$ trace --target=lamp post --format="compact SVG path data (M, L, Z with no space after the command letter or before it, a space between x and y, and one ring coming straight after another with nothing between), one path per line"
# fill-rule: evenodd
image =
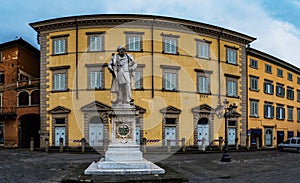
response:
M223 117L225 120L225 145L223 154L221 160L223 162L230 162L231 160L231 159L228 152L228 118L234 117L233 111L234 113L237 107L235 103L232 105L231 103L227 108L229 102L226 98L223 103L225 105L220 104L218 105L216 111L217 109L217 116L219 119ZM223 110L224 107L224 112Z

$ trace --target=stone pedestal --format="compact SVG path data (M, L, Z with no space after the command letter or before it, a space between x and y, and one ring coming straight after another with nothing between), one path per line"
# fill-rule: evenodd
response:
M151 162L144 159L141 151L140 150L140 146L136 144L136 136L135 138L136 130L136 118L138 114L134 106L128 105L114 105L110 116L112 123L112 137L111 144L107 146L109 147L105 154L105 158L102 158L99 162L94 162L85 170L85 174L111 175L118 174L158 174L165 173L164 169L161 168Z

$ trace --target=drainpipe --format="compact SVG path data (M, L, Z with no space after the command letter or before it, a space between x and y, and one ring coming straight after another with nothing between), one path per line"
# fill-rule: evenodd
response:
M221 104L221 86L220 88L221 80L221 72L220 74L221 70L221 67L220 62L221 62L220 58L221 60L220 55L220 36L222 35L223 31L222 29L220 33L219 33L217 41L218 41L218 82L219 86L218 91L219 89L218 94L218 103Z
M248 44L246 50L246 145L247 151L250 147L250 135L248 135L248 108L249 101L248 100L249 95L248 92L248 54L249 56L248 51L250 54L250 44Z
M76 57L76 72L75 70L76 74L75 76L76 78L75 77L76 82L76 99L80 98L78 96L78 24L77 19L75 19L76 31L76 55L75 53Z
M152 98L154 98L154 25L155 19L153 19L151 27L151 56L152 70L151 81L152 79L152 84L151 88L152 88L151 90L152 94Z

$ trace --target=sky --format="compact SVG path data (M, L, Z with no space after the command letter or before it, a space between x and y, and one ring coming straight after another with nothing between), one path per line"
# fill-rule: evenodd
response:
M294 65L300 69L300 58L297 56L300 52L300 0L197 0L41 0L8 0L6 1L2 0L0 4L1 9L0 14L1 29L0 30L0 44L6 42L22 37L25 40L34 46L39 49L36 39L36 33L29 25L29 23L50 19L71 16L95 14L139 14L156 15L180 18L209 24L221 27L242 33L257 38L257 40L251 43L251 47L271 55Z

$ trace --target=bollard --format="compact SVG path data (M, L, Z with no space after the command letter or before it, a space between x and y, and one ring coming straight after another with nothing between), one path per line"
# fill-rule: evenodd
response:
M223 137L219 137L219 150L222 151L223 147Z
M34 138L32 136L30 139L30 151L34 151Z
M170 153L171 151L171 140L167 139L167 152Z
M251 149L250 148L250 135L247 134L246 143L247 143L246 146L247 150Z
M144 153L147 152L147 148L146 147L147 143L147 139L146 138L142 138L142 142L141 140L142 144L142 150Z
M235 138L235 147L237 151L239 148L238 142L238 138Z
M185 138L182 138L181 143L182 147L182 151L185 152L186 150Z
M202 138L202 144L201 149L204 153L205 151L205 147L206 139L204 138Z
M81 149L82 153L85 153L86 149L86 140L87 139L83 138L81 140Z
M48 152L49 150L49 139L47 138L45 138L45 152Z
M63 152L63 140L65 140L61 137L59 138L60 150L58 151Z
M256 144L258 150L260 147L259 141L259 137L256 137Z

